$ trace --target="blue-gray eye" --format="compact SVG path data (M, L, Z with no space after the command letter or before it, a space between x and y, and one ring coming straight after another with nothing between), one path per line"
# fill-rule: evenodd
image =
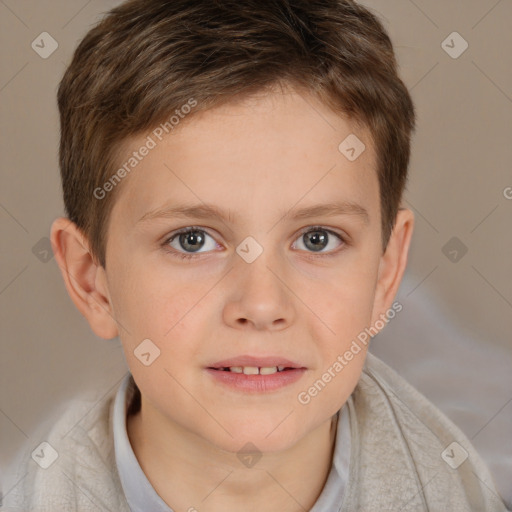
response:
M303 241L303 246L308 250L314 252L330 252L322 250L329 246L329 243L332 247L332 239L331 235L334 235L340 242L344 242L340 235L329 230L321 228L314 228L302 234L297 240L301 242ZM329 249L334 249L340 245L342 245L339 243L333 247ZM297 248L301 249L303 248L299 247Z
M192 256L196 253L205 253L216 249L217 245L213 237L203 230L195 227L189 227L175 233L165 243L181 256ZM332 231L321 227L315 227L303 232L297 239L293 247L309 252L318 253L322 252L329 253L344 243L344 238ZM298 242L299 247L294 247ZM208 238L210 241L208 247ZM337 238L338 244L335 243Z
M169 239L168 244L174 249L180 252L182 249L186 252L198 252L206 245L206 251L200 251L204 252L215 249L216 245L215 241L209 234L202 230L194 228L190 229L190 228L177 233L173 237ZM211 239L211 246L208 249L207 238ZM178 245L173 245L174 242Z

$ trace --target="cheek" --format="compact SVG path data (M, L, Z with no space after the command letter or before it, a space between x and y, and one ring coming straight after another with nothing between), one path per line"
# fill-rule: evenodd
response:
M339 272L324 281L320 290L310 297L312 309L318 316L324 325L323 331L332 338L332 349L340 349L370 323L375 295L377 271L376 265L366 264L362 262L355 262L351 265L347 265Z
M365 261L361 258L347 265L323 286L322 292L311 296L312 308L319 319L312 328L311 336L316 340L321 362L302 389L304 401L299 403L311 412L317 410L328 410L333 413L343 404L355 387L362 371L370 338L365 331L370 326L374 300L377 269L375 262Z
M127 273L124 279L120 275L123 285L116 295L118 310L122 313L121 318L125 321L128 332L124 332L121 338L126 361L135 379L145 390L148 396L158 396L164 386L167 390L166 396L179 396L180 388L175 382L172 377L183 383L187 381L190 372L191 362L199 349L195 341L201 339L201 326L205 324L203 305L200 299L205 292L201 286L187 285L178 278L170 280L162 280L156 272L147 271L143 273Z
M195 307L204 292L202 283L186 281L184 273L175 272L171 274L160 271L157 267L145 264L138 265L134 263L130 265L118 266L112 274L112 290L111 297L117 319L125 324L129 332L128 336L134 339L152 337L162 341L179 331L181 322L194 314Z

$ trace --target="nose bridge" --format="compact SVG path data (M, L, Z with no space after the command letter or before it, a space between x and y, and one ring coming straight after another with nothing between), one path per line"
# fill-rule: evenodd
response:
M251 323L258 328L274 328L278 325L288 325L293 319L293 301L287 288L282 254L280 255L278 248L270 248L270 237L266 237L266 242L269 246L264 246L250 236L240 243L237 249L238 256L232 277L234 283L231 296L226 305L226 320L233 325Z
M283 282L275 276L276 274L283 273L282 255L279 254L279 248L271 246L270 236L265 238L264 245L257 242L255 238L251 237L247 237L237 248L237 252L240 257L235 265L237 277L240 281L242 292L247 293L256 294L264 292L268 295L282 292Z

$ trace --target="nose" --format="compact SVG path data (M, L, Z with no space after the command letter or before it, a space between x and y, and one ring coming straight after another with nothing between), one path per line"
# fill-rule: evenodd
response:
M293 323L296 313L291 288L287 281L285 273L277 263L275 258L271 258L270 251L264 251L253 263L248 263L240 258L235 264L235 269L229 274L229 290L223 313L225 323L235 328L275 331L285 329Z

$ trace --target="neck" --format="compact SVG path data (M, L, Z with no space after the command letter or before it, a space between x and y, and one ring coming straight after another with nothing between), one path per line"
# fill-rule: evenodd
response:
M142 469L158 495L174 510L200 510L206 512L245 510L250 511L276 511L303 512L310 509L318 499L330 471L336 436L336 415L330 418L308 434L289 450L267 453L253 466L244 468L236 454L218 448L207 441L175 425L163 431L157 422L153 422L143 407L139 412L127 417L127 430L130 443Z

